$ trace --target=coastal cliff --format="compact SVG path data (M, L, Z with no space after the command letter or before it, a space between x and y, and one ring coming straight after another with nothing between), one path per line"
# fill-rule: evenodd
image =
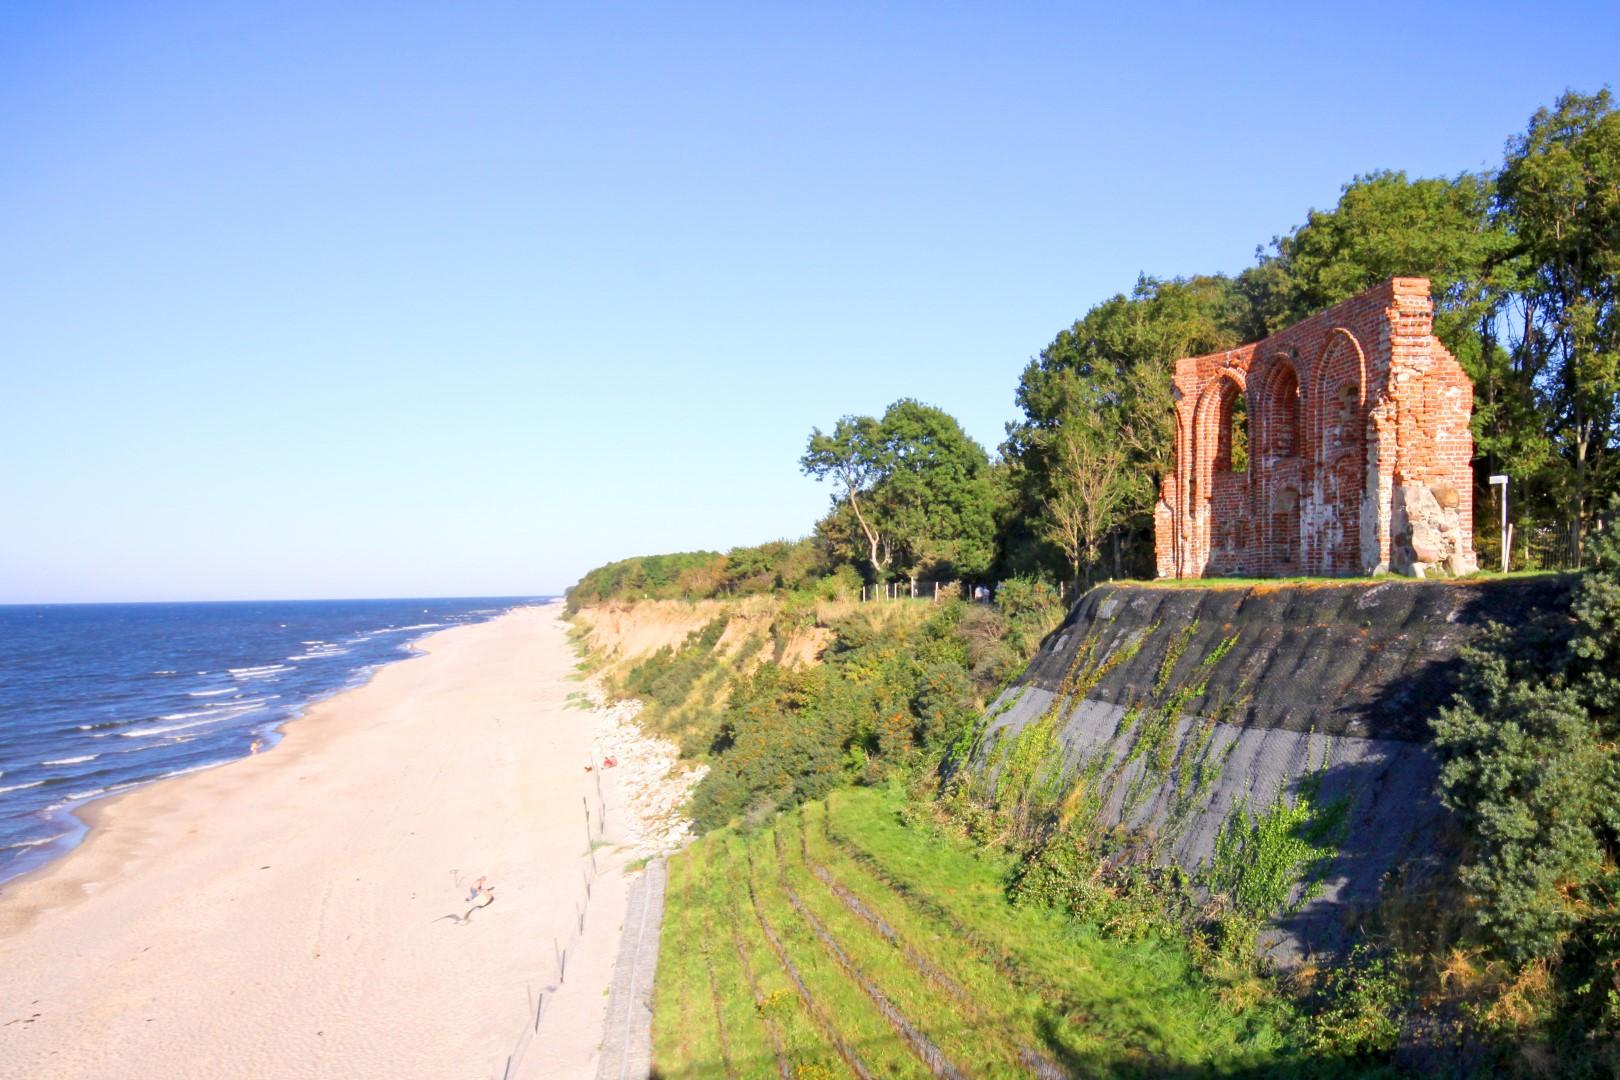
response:
M1421 880L1447 853L1448 816L1434 795L1437 760L1427 744L1429 721L1455 690L1460 652L1493 622L1521 620L1531 611L1568 605L1568 579L1547 577L1483 582L1218 586L1104 586L1087 593L1049 637L1024 674L993 703L974 759L977 770L999 783L1025 748L1040 746L1044 781L1054 789L1083 793L1099 827L1128 830L1150 852L1196 875L1212 868L1223 831L1236 815L1307 798L1334 818L1334 850L1321 873L1294 885L1289 902L1262 941L1283 963L1340 947L1358 915L1375 906L1386 882Z

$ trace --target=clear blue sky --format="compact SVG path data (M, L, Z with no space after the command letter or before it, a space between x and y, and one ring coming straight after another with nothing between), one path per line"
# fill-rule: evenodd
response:
M810 428L911 395L948 409L988 448L999 442L1021 368L1060 328L1138 275L1234 271L1358 172L1391 167L1426 176L1495 166L1505 140L1561 91L1619 82L1617 5L1282 5L695 5L278 3L9 3L0 15L0 601L555 593L593 564L631 554L747 543L806 533L828 499L794 464Z

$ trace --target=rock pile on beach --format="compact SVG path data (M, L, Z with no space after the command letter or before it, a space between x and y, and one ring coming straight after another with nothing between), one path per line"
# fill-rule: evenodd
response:
M668 854L680 849L691 839L691 823L681 811L694 785L707 773L707 765L687 766L679 763L677 748L673 742L644 733L634 721L642 705L637 700L608 703L600 687L592 684L585 693L600 723L597 761L614 758L619 780L629 792L630 823L619 823L634 860Z

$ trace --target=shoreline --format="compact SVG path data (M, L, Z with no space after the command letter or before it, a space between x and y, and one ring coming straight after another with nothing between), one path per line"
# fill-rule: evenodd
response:
M490 618L448 626L425 633L401 643L398 656L372 662L352 670L344 682L311 695L293 706L291 712L263 728L264 746L235 756L172 773L167 773L119 785L115 789L78 801L72 801L48 812L45 820L58 823L67 831L39 846L37 863L25 858L16 860L23 868L0 874L0 903L8 891L44 872L80 849L92 836L107 806L154 785L181 781L194 774L226 767L256 756L274 751L284 739L289 726L306 717L316 707L369 685L383 669L426 656L425 644L432 638L447 631L494 621L523 608L542 608L562 602L561 598L537 599L511 605ZM237 604L245 601L217 601L223 604ZM151 602L160 607L166 602Z
M177 1076L500 1075L512 1054L512 1077L585 1075L593 1068L626 899L629 846L639 838L634 803L647 768L584 770L604 739L617 746L625 737L615 710L573 707L575 656L557 602L515 608L487 621L444 629L412 642L413 662L380 664L363 683L314 702L283 723L275 749L87 803L87 833L75 849L0 886L0 956L12 993L0 1007L0 1076ZM495 885L495 903L457 919L470 883L484 875ZM582 834L581 803L591 809L592 847Z

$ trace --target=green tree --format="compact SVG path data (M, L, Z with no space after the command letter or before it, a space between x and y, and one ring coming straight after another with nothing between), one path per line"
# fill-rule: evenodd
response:
M1453 178L1409 179L1403 171L1384 171L1353 178L1332 210L1309 212L1306 222L1258 253L1256 265L1239 276L1240 285L1251 300L1268 335L1397 275L1429 278L1436 298L1435 333L1467 370L1475 386L1473 429L1478 450L1492 471L1508 470L1524 480L1543 470L1551 453L1533 391L1536 369L1502 339L1512 331L1503 318L1522 273L1511 233L1501 215L1494 212L1495 179L1466 172Z
M1533 116L1525 133L1510 140L1496 195L1500 220L1510 229L1522 264L1517 298L1520 309L1519 361L1541 395L1557 452L1567 472L1567 508L1573 523L1584 520L1595 477L1605 485L1614 481L1607 473L1620 429L1620 317L1616 310L1617 275L1620 271L1620 115L1608 90L1590 96L1569 92Z
M987 454L948 413L909 398L891 404L881 418L847 416L838 421L831 435L813 429L800 464L807 476L837 481L832 513L817 531L829 540L858 535L864 557L880 584L891 569L903 572L914 582L921 573L944 570L967 578L984 572L994 555L995 493Z
M1134 497L1140 499L1142 474L1129 468L1129 439L1111 419L1114 409L1096 402L1086 403L1078 390L1079 380L1068 372L1059 382L1071 387L1070 400L1056 426L1040 430L1034 437L1041 442L1047 477L1044 522L1046 536L1061 549L1069 561L1075 587L1090 583L1090 568L1099 543L1109 530L1123 523Z
M1159 481L1172 465L1174 412L1170 378L1174 359L1236 346L1256 325L1250 303L1234 281L1220 275L1163 281L1142 275L1130 295L1118 295L1098 305L1058 336L1024 370L1015 399L1024 416L1009 427L1002 454L1019 489L1015 504L1031 531L1053 543L1066 573L1074 571L1073 555L1058 533L1076 534L1055 524L1055 505L1076 506L1077 484L1092 488L1091 504L1102 509L1103 530L1147 532ZM1118 468L1096 440L1111 439L1125 458ZM1100 487L1092 474L1100 469L1113 479Z
M923 573L948 572L963 577L974 577L987 569L994 553L994 497L986 451L963 431L957 421L943 410L904 398L887 408L881 423L890 469L881 488L883 510L899 553L898 567L914 581Z
M1491 290L1493 269L1506 255L1511 238L1491 214L1493 186L1489 178L1467 172L1452 179L1432 178L1409 180L1403 171L1382 171L1355 178L1343 188L1338 204L1330 211L1311 210L1304 224L1273 241L1271 253L1257 252L1257 266L1242 275L1241 285L1252 301L1268 335L1397 275L1429 277L1436 297L1436 335L1461 358L1477 353L1480 336L1494 319L1498 295Z
M833 479L840 487L833 493L833 517L853 520L866 544L865 555L876 582L882 583L893 558L893 541L886 518L878 504L877 487L888 475L892 466L879 421L870 417L846 416L839 420L830 436L817 428L812 430L806 451L800 460L801 471L818 480ZM848 533L848 521L843 520L833 529L820 532L835 541Z

